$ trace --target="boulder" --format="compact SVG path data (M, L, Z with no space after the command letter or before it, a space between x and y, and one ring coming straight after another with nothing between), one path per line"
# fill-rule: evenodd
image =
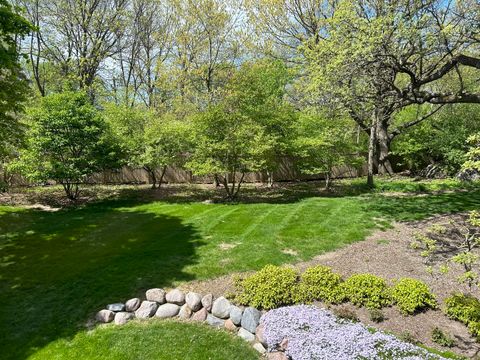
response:
M266 341L264 335L264 325L260 324L261 325L258 325L255 332L255 336L257 341L264 346L267 346Z
M143 301L140 306L135 312L135 316L140 319L144 319L152 317L155 313L158 307L157 303L153 301Z
M256 329L259 324L259 321L261 316L261 312L253 307L249 307L244 310L242 317L241 324L242 327L251 333L255 334Z
M208 314L206 320L209 325L220 328L225 326L224 325L225 321L211 314Z
M202 306L201 300L202 298L200 294L193 292L189 292L185 297L185 299L186 303L192 311L199 311Z
M173 289L166 294L166 301L169 303L178 305L182 306L185 302L185 294L181 291L178 289Z
M208 313L208 311L204 308L201 309L193 314L192 319L194 321L205 321L207 317Z
M121 312L125 310L125 304L121 303L115 303L107 305L106 309L112 311L117 312Z
M240 328L237 334L240 337L245 340L249 342L253 342L255 339L255 335L251 333L243 328Z
M131 298L133 299L129 299L125 304L125 310L128 312L132 312L136 311L139 307L141 303L141 300L138 298Z
M266 353L266 349L265 348L261 343L257 342L253 345L253 348L259 352L260 354L264 354Z
M170 303L165 303L167 304L160 305L157 310L155 314L155 316L162 319L169 318L176 316L179 312L180 308L178 305Z
M158 288L154 288L146 291L146 298L148 301L152 301L156 302L160 304L164 304L165 302L165 291L162 289Z
M95 317L96 320L103 323L107 323L111 322L114 318L115 314L113 311L104 309L98 312Z
M178 313L179 318L184 319L189 319L192 315L192 309L187 305L189 304L185 304L180 308L179 315Z
M213 295L211 294L206 294L201 300L202 305L209 313L212 309L213 301Z
M226 330L234 332L237 331L237 327L233 322L231 319L227 319L224 324Z
M231 305L229 301L225 298L224 297L220 297L214 301L212 307L212 314L217 317L223 319L227 319L230 315L230 309Z
M230 318L235 325L240 326L242 318L243 310L240 308L234 305L232 305L230 309Z
M130 312L119 312L115 314L114 323L117 325L122 325L126 323L130 320L134 318L134 314Z

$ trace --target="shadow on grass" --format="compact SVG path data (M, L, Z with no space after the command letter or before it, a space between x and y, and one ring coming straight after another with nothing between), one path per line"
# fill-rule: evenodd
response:
M193 278L182 271L183 267L196 263L196 248L203 244L195 229L185 224L177 217L140 212L122 208L122 202L107 202L76 209L69 209L57 212L48 212L29 210L0 211L0 309L0 354L2 359L24 359L37 349L58 338L72 336L85 326L93 311L100 309L108 303L126 300L125 296L133 296L141 290L155 286L168 286L175 281L187 281Z

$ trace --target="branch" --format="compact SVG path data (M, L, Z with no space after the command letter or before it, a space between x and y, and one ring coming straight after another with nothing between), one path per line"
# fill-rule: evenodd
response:
M391 132L390 137L389 135L390 139L391 140L395 139L393 138L399 135L405 130L427 119L433 115L441 109L445 104L441 104L433 110L431 112L424 116L403 124L393 131Z
M480 69L480 58L477 58L465 55L460 54L452 58L439 69L435 72L423 79L417 81L412 84L414 88L418 88L423 85L437 80L441 78L453 69L458 65L462 65L475 68Z

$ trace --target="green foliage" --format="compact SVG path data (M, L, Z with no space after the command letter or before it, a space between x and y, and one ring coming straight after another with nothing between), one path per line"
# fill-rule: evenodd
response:
M433 342L445 347L452 347L455 345L455 341L449 336L443 332L440 328L436 327L432 330L432 332L431 337Z
M23 104L29 91L28 86L28 82L21 69L20 60L21 57L18 51L18 40L22 38L32 30L31 24L19 14L19 9L13 6L6 0L0 0L0 166L4 161L5 156L10 156L12 145L18 145L21 139L23 132L23 127L19 119L19 114L23 109Z
M437 304L435 297L430 291L430 290L426 284L419 280L408 278L404 278L395 283L391 290L391 296L393 300L399 308L402 313L410 315L427 308L435 308Z
M469 170L480 171L480 133L476 133L478 134L471 135L467 140L470 147L466 155L466 160L462 167L463 170Z
M455 294L445 300L445 311L446 315L453 319L457 320L467 325L469 330L472 334L478 338L480 338L480 300L472 295L459 294Z
M345 294L346 299L347 299L355 305L360 306L364 306L368 308L381 308L390 304L391 301L387 285L384 279L371 274L358 274L352 276L345 281L342 286Z
M256 273L243 279L236 279L237 294L235 300L244 305L249 305L258 308L267 310L279 307L283 305L290 305L296 303L296 292L298 284L298 274L293 268L268 265Z
M326 115L313 111L302 113L295 125L295 134L293 138L292 152L297 159L298 166L303 173L310 174L324 174L327 180L327 188L329 184L328 181L332 174L333 167L345 165L354 166L358 166L362 161L357 154L357 147L354 142L354 131L353 124L349 119L340 116L333 119Z
M341 285L342 280L340 275L334 273L330 267L320 265L309 268L301 275L301 281L299 287L299 292L306 302L310 302L316 300L324 301L330 303L339 303L344 300L344 296Z
M188 168L198 175L215 175L224 177L222 181L229 198L234 199L239 191L245 172L265 170L272 168L275 156L282 153L283 141L291 116L291 110L283 102L283 96L286 78L286 69L276 63L259 62L244 64L227 85L222 101L196 116L193 123L195 148L187 164Z
M104 169L118 166L121 152L116 145L107 125L96 108L91 104L87 95L83 93L66 92L61 94L55 94L43 98L39 106L29 109L29 119L31 126L28 134L27 147L22 153L19 162L13 165L13 169L19 170L29 179L36 181L55 180L63 186L68 197L73 200L78 196L79 184L86 182L89 176Z

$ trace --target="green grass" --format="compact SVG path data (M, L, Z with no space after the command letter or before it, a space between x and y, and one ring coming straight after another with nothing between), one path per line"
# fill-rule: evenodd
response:
M71 340L60 339L51 343L30 358L32 360L56 360L71 359L94 360L125 360L129 359L142 360L146 359L167 360L197 360L201 359L218 360L234 359L243 360L259 360L258 353L243 340L224 331L212 329L206 325L191 323L182 323L171 321L151 321L147 323L131 322L124 326L118 327L109 326L98 328L90 332L80 332Z
M187 201L173 197L160 201L154 201L147 198L113 199L52 212L13 207L0 206L0 352L5 359L23 359L55 340L72 338L82 328L89 317L107 303L123 301L150 287L166 287L190 280L210 278L238 271L258 269L267 264L279 264L297 262L363 239L375 229L388 227L393 220L410 220L421 219L434 214L463 211L478 208L480 201L480 190L476 188L467 191L411 196L390 196L374 193L345 196L338 194L321 197L307 185L301 185L297 199L291 191L268 197L237 204L208 204Z

